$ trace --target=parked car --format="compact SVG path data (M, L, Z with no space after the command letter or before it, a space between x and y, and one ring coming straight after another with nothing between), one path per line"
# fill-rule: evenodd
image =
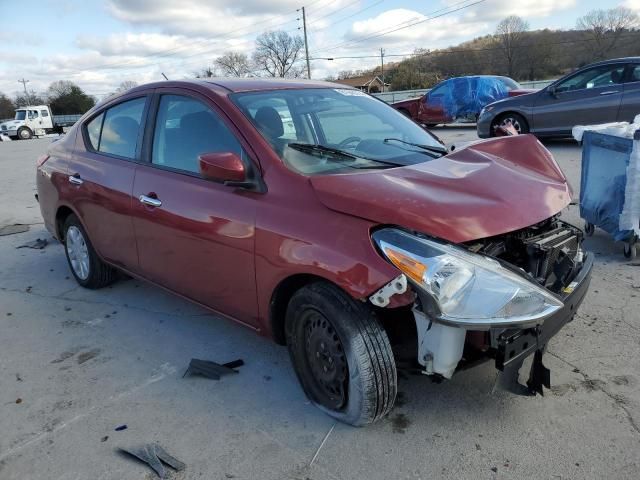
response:
M534 355L527 392L539 392L550 383L541 358L547 343L575 314L588 288L593 257L582 250L582 231L560 220L558 215L571 201L569 184L549 152L530 135L518 135L476 143L451 153L433 135L386 104L357 90L326 82L247 79L159 82L134 88L90 110L65 137L51 145L36 167L38 196L46 228L63 243L72 274L81 286L96 289L115 281L119 271L155 283L288 346L295 373L311 401L333 417L353 425L366 425L390 413L397 394L397 367L415 369L437 378L450 378L456 370L482 360L494 360L507 388L519 391L518 372L525 358Z
M418 98L396 102L391 105L417 122L432 127L441 124L457 122L475 122L483 107L492 102L505 98L530 93L536 90L524 89L515 81L509 77L497 76L466 76L451 78L438 84L426 94Z
M603 61L586 66L556 81L538 92L516 98L505 99L486 106L481 113L477 125L478 135L482 138L493 137L495 126L511 122L520 133L531 133L539 137L570 136L572 128L579 124L586 125L622 121L632 121L640 111L640 56Z
M15 139L29 139L36 135L43 135L53 133L63 133L79 119L82 115L52 115L51 109L46 105L36 105L23 107L16 109L15 119L0 123L0 134L5 135Z

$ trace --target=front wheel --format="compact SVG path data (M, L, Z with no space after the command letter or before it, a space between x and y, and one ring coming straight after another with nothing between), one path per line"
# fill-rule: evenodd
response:
M397 390L397 372L389 340L373 309L364 304L355 301L335 286L327 283L318 282L302 288L294 294L288 306L286 318L286 335L290 356L298 378L304 391L314 404L331 416L345 423L358 426L370 424L387 415L393 407Z
M27 127L23 127L18 130L17 135L18 133L18 138L22 140L27 140L31 138L32 138L32 131Z
M91 289L97 289L108 285L114 281L116 277L116 270L102 261L95 251L82 225L79 220L75 215L71 214L67 218L64 224L64 243L65 251L70 268L75 279L81 286Z

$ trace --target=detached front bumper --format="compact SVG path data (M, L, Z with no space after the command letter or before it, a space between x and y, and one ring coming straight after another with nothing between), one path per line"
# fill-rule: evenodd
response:
M554 336L568 323L573 319L588 290L594 261L593 254L587 252L582 268L570 285L571 291L567 291L562 297L564 305L558 312L546 319L542 325L526 329L511 329L495 334L494 340L497 348L496 367L500 372L499 385L505 389L514 393L527 394L543 393L542 386L550 388L550 372L542 363L543 354L550 339ZM525 359L531 355L535 354L526 388L518 382L519 372Z

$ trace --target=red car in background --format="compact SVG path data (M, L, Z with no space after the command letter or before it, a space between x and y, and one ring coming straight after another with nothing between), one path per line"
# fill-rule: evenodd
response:
M393 103L392 106L415 121L430 127L440 124L459 122L468 122L472 123L476 121L483 107L489 104L502 99L535 92L535 89L524 89L515 81L509 77L499 76L467 76L450 78L438 84L427 93L421 97Z
M442 379L482 360L493 360L507 390L536 393L549 386L549 373L541 361L548 341L574 316L588 288L594 257L582 250L582 231L558 219L571 200L569 183L548 151L530 134L484 140L451 153L432 134L387 105L361 91L326 82L245 79L170 81L139 86L94 107L37 162L38 197L46 228L63 243L71 272L81 286L96 289L117 281L120 271L144 279L238 322L286 346L301 386L313 403L333 417L353 425L365 425L386 416L395 405L398 367ZM518 384L518 373L526 357L534 355L527 387Z

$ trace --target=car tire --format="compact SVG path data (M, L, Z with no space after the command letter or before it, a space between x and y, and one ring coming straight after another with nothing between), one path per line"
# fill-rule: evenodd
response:
M434 128L439 124L428 123L427 122L426 127L430 129Z
M66 218L63 226L65 251L71 272L78 283L82 286L89 289L99 289L112 283L117 278L117 271L112 267L103 262L99 257L93 247L85 230L76 215L72 214Z
M17 135L17 137L22 140L27 140L32 138L33 134L31 130L27 127L22 127L18 130Z
M522 115L515 113L508 112L497 117L492 124L491 131L491 135L495 137L495 128L503 124L510 122L519 134L525 134L529 133L529 126L527 121Z
M402 108L401 108L397 110L404 115L409 118L412 118L411 114L408 109Z
M393 407L397 391L397 371L389 340L373 309L365 304L354 300L334 285L323 282L316 282L300 289L293 295L288 306L285 322L286 339L290 355L296 374L305 393L314 404L329 415L344 423L356 426L362 426L373 423L389 413Z

